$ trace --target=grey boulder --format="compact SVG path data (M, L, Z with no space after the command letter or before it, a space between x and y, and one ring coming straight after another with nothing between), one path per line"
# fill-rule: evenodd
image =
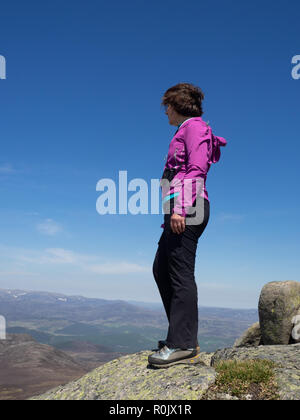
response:
M267 345L285 345L291 343L292 332L294 328L293 319L299 312L300 306L300 282L292 281L285 281L283 282L271 282L266 284L261 291L258 308L259 312L259 321L262 338L262 344Z

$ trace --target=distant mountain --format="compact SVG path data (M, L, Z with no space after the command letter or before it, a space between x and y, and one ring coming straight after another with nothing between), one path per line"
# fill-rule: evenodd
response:
M200 316L207 316L207 315L216 317L221 318L219 317L226 318L232 318L248 320L250 316L251 317L257 317L257 309L238 309L217 307L199 306L198 310ZM162 303L156 302L147 302L131 300L126 302L136 306L153 310L154 311L164 311Z
M163 304L158 302L145 302L141 301L129 300L127 302L133 305L141 307L146 308L153 310L163 310Z
M77 362L67 354L50 346L36 342L33 338L25 334L8 334L6 340L0 340L0 400L7 400L11 399L15 400L27 398L38 393L42 390L46 391L58 385L63 384L80 377L88 371L85 367Z
M0 314L5 316L7 321L7 332L12 333L25 333L29 334L41 343L48 344L76 356L76 360L88 360L88 353L93 354L92 362L97 364L100 360L111 358L113 353L119 354L130 353L154 348L158 340L166 338L168 323L162 304L132 301L96 299L79 296L69 296L55 293L0 289ZM203 351L211 351L231 345L248 327L258 320L257 310L244 310L221 308L199 307L199 343ZM89 349L88 344L96 346L93 351L78 351L78 347Z
M49 319L47 318L66 319L70 318L74 321L85 322L96 320L115 322L122 321L130 321L130 323L140 325L149 325L153 326L153 322L160 323L164 319L162 314L133 305L121 300L111 300L87 298L80 296L68 296L54 293L16 290L8 290L0 289L0 314L4 315L11 321L22 319Z
M105 346L94 344L90 342L78 341L69 341L58 346L58 347L89 370L96 368L105 363L112 360L124 355L126 353L115 352L111 349Z

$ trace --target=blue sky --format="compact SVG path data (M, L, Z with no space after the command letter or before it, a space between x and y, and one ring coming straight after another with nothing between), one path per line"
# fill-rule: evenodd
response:
M299 151L299 105L300 81L291 77L292 57L300 53L299 30L300 5L298 1L196 1L115 1L110 3L99 1L12 1L1 5L0 30L0 54L6 58L7 79L0 82L1 143L0 166L0 287L50 291L111 299L161 301L152 274L152 265L161 231L162 214L132 215L100 215L96 212L97 182L104 177L118 181L119 171L128 171L128 182L136 177L149 181L160 178L169 144L176 129L169 125L160 103L164 91L180 81L199 85L205 94L203 119L210 122L215 134L226 138L228 143L218 164L212 166L208 174L207 188L211 205L210 221L198 244L196 274L200 305L246 308L255 307L262 286L269 281L299 280Z

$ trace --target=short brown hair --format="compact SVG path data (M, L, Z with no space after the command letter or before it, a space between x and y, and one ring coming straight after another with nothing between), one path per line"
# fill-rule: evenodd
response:
M204 98L204 94L200 88L192 84L188 83L179 83L171 87L165 92L163 96L161 105L165 106L170 104L175 110L175 111L184 116L192 116L190 117L202 116L203 112L202 106L202 102Z

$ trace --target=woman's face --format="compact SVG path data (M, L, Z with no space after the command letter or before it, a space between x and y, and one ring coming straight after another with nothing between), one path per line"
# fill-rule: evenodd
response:
M172 125L176 126L180 123L178 123L179 115L172 106L173 105L168 104L166 107L166 109L165 114L168 115L169 120L169 124Z

